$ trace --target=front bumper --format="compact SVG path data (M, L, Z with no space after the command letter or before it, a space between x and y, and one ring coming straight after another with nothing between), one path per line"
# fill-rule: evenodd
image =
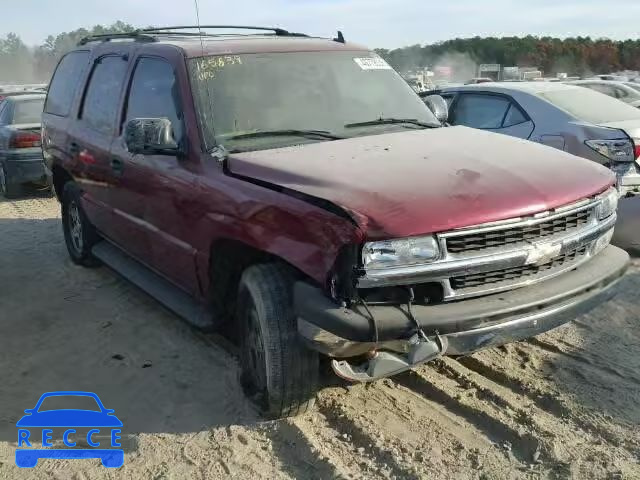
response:
M46 173L42 154L40 149L25 149L24 152L8 154L3 161L9 181L13 184L44 181L46 178Z
M586 263L567 273L538 284L488 296L428 306L413 306L413 314L425 334L442 346L439 354L458 355L531 337L560 326L613 297L617 291L611 288L622 276L628 267L629 255L618 247L610 246ZM416 342L411 340L415 332L415 324L411 321L405 306L370 306L369 310L375 320L379 341L375 342L373 322L363 307L341 308L325 296L320 290L300 281L294 287L294 303L298 321L298 332L309 347L334 358L346 358L361 355L374 350L388 350L407 356ZM409 363L407 369L415 365Z

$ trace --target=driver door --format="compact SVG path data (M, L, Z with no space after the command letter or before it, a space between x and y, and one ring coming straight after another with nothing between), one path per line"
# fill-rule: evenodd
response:
M144 233L148 247L141 258L147 265L183 289L194 294L198 292L198 284L196 276L196 250L192 243L196 218L190 201L196 191L196 177L187 161L175 155L152 155L132 154L127 150L124 133L127 122L134 119L166 118L171 122L174 140L180 145L185 131L178 82L174 69L168 61L155 57L140 57L136 63L125 107L121 136L114 143L112 157L120 161L123 172L120 185L114 192L118 199L120 209L132 231Z

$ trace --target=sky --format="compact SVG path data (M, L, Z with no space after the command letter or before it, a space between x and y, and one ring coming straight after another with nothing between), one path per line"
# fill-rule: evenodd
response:
M237 24L279 26L286 29L321 36L333 36L338 29L343 31L347 39L378 48L394 48L409 45L431 43L457 37L526 35L579 36L606 37L616 39L637 38L640 34L640 0L442 0L438 2L426 0L198 0L202 24ZM0 35L15 31L29 45L40 44L48 35L99 24L110 24L119 20L138 26L196 24L194 0L12 0L1 7Z

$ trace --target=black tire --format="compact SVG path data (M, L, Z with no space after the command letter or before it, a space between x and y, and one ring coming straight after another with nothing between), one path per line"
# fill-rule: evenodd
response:
M63 188L62 201L62 222L65 241L69 255L74 263L87 267L97 267L101 263L91 254L91 249L100 239L100 237L95 229L88 219L81 205L80 198L80 190L76 183L70 181L65 184Z
M240 280L238 298L238 318L240 330L240 357L241 371L240 380L246 395L258 405L264 417L274 419L302 414L313 406L318 385L319 367L318 353L306 348L298 337L295 317L292 306L292 291L293 279L286 266L273 263L251 266L245 270ZM262 347L262 358L259 351Z
M0 193L6 198L15 198L20 196L23 192L22 185L18 184L12 183L4 165L0 162Z

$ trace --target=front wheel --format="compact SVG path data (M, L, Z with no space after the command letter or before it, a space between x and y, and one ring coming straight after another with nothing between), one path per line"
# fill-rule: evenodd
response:
M88 219L80 203L80 188L73 182L68 182L64 185L62 199L62 220L64 236L68 252L73 262L79 265L90 267L94 267L99 265L99 261L91 254L91 248L101 239L93 226Z
M239 286L238 303L238 320L240 324L240 343L241 383L247 396L256 403L265 417L272 419L298 415L307 411L313 405L317 388L319 371L319 361L318 354L306 348L301 342L297 334L296 319L292 306L292 293L293 277L285 266L277 264L263 264L249 267L243 274Z

